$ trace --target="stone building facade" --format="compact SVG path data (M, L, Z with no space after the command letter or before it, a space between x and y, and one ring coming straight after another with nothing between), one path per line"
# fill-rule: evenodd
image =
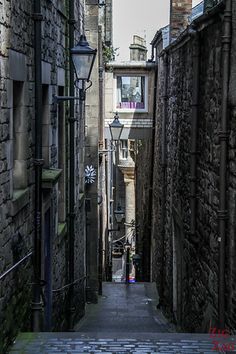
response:
M26 0L21 2L4 0L1 4L0 34L1 38L0 55L0 176L0 345L0 353L4 351L19 330L30 330L34 255L34 244L35 224L37 217L35 213L35 65L34 47L35 43L34 21L42 19L41 25L42 35L41 42L42 60L41 64L42 76L40 88L42 96L42 123L41 127L42 139L42 182L41 187L42 205L41 226L42 230L41 245L41 275L42 295L41 300L43 307L41 312L42 322L42 330L66 330L70 327L68 316L70 269L69 249L70 237L68 230L70 197L69 190L70 179L69 132L69 103L56 104L53 99L53 95L65 96L69 94L69 28L71 24L69 10L70 1L41 0L41 14L34 15L33 2ZM73 297L71 305L74 309L72 322L84 315L85 307L86 265L86 229L84 171L85 118L84 109L75 103L75 161L74 210L74 272ZM81 33L89 29L90 14L83 1L74 0L74 27L75 45ZM93 47L97 48L97 39L89 38ZM18 262L19 266L9 273L3 274ZM95 67L95 80L98 72ZM90 112L86 110L86 115L89 116ZM94 7L98 7L97 1ZM94 31L98 31L97 26Z
M127 262L127 247L123 245L131 244L129 252L133 256L136 252L143 256L143 252L144 240L147 235L142 228L143 215L142 213L143 209L141 193L146 193L143 188L139 183L146 171L139 169L139 164L142 160L142 151L145 145L151 146L151 142L153 118L153 96L152 91L154 84L154 72L155 64L147 61L147 54L146 43L144 39L134 34L133 41L130 46L130 61L125 62L113 61L107 63L105 77L105 120L104 125L107 150L107 204L109 218L107 221L107 234L105 240L107 257L106 258L107 263L111 262L113 252L113 275L118 274L123 274L122 278L124 281L126 271L125 262ZM120 122L124 125L119 142L112 142L109 129L109 124L112 123L116 110L118 113ZM115 214L119 207L124 213L124 223L121 223L119 231L116 221ZM146 264L150 262L150 258L144 256L141 261ZM144 279L142 272L136 272L137 279ZM130 273L135 274L132 265L132 257L130 257ZM138 230L135 230L137 223L140 224ZM115 254L118 248L119 255Z
M234 330L236 322L234 298L235 294L235 220L235 138L235 91L232 79L229 86L229 71L235 72L234 60L229 64L229 50L234 59L234 40L231 36L231 15L235 16L235 5L233 1L233 13L229 11L230 1L221 2L193 22L172 44L161 50L162 36L161 30L153 43L158 69L154 147L154 164L152 184L153 198L152 207L151 270L152 280L156 281L160 296L160 304L173 319L182 330L194 332L207 331L214 325ZM221 230L226 226L226 234ZM226 199L226 207L222 209ZM228 38L227 44L224 38Z

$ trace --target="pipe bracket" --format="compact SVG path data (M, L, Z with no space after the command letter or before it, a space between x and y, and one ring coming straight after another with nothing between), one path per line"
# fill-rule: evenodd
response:
M32 15L31 16L34 21L43 21L43 15L40 13L32 13Z
M31 302L31 307L32 311L36 311L40 310L41 312L42 308L43 304L44 303L40 302L35 303L37 302Z
M70 117L69 119L68 117L68 121L71 123L75 123L74 122L78 121L78 119L74 117Z
M44 162L44 159L34 159L34 165L37 166L43 166Z
M73 18L72 18L68 20L68 24L71 25L72 25L76 24L76 20Z
M190 182L196 182L197 181L197 177L195 176L190 176L189 179Z
M219 131L218 136L220 141L227 141L229 137L229 132L227 131Z
M218 210L218 219L221 220L227 220L228 216L228 211L226 210Z

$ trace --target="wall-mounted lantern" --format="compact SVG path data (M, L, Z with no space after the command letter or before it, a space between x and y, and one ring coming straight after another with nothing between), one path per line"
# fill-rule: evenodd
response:
M123 221L125 217L125 213L123 209L122 209L120 205L118 205L116 210L114 211L114 215L117 223L119 224Z
M115 141L119 141L124 126L125 125L120 123L118 114L116 111L113 122L109 124L109 127L111 136L111 140Z
M77 78L77 80L80 80L89 81L91 73L94 63L97 51L97 49L94 49L90 47L85 36L86 35L81 35L77 46L76 46L70 50L72 60Z

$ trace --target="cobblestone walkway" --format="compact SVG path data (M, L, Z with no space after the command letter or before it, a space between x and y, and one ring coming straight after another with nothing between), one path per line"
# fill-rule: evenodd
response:
M140 354L156 353L165 354L169 353L182 354L191 354L198 353L211 354L215 352L226 353L234 353L235 351L213 350L214 344L207 334L203 335L194 334L158 333L151 338L148 333L143 333L141 337L150 337L147 339L137 338L137 335L128 336L124 333L117 338L113 338L106 336L98 338L94 335L83 335L79 333L41 333L37 334L25 333L19 336L14 347L10 353L13 354L40 354L38 353L51 354L65 353L70 354L91 353L100 353L121 354L125 353ZM232 342L234 338L229 338L226 343ZM220 349L223 345L223 342L220 342Z
M86 353L90 354L97 353L124 354L122 353L142 354L155 353L166 354L170 353L181 354L186 354L201 353L208 354L216 352L227 353L234 353L236 350L224 350L223 345L231 346L236 342L236 338L229 337L224 341L220 340L217 348L214 349L213 339L207 334L195 334L173 333L173 329L166 321L161 312L156 310L156 300L155 288L150 284L131 284L127 286L124 284L112 284L106 283L104 287L103 295L100 300L98 305L89 305L86 317L74 328L76 332L60 333L23 333L19 335L10 353L11 354L54 354L61 353L74 354Z

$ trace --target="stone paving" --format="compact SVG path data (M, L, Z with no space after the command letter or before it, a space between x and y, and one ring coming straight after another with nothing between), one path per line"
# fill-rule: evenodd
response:
M210 338L210 334L197 334L173 333L174 329L165 319L161 312L156 309L156 298L155 289L152 285L147 283L131 284L127 286L124 284L110 284L108 283L104 285L103 295L100 300L98 305L88 305L87 315L75 328L75 332L59 333L23 333L19 335L9 354L54 354L61 353L74 354L86 353L91 354L100 353L121 354L125 353L142 354L160 353L165 354L171 353L180 354L190 354L197 353L208 354L216 352L225 353L236 353L234 346L236 342L236 338L231 337L224 340L218 340L218 346L214 349L214 338Z

